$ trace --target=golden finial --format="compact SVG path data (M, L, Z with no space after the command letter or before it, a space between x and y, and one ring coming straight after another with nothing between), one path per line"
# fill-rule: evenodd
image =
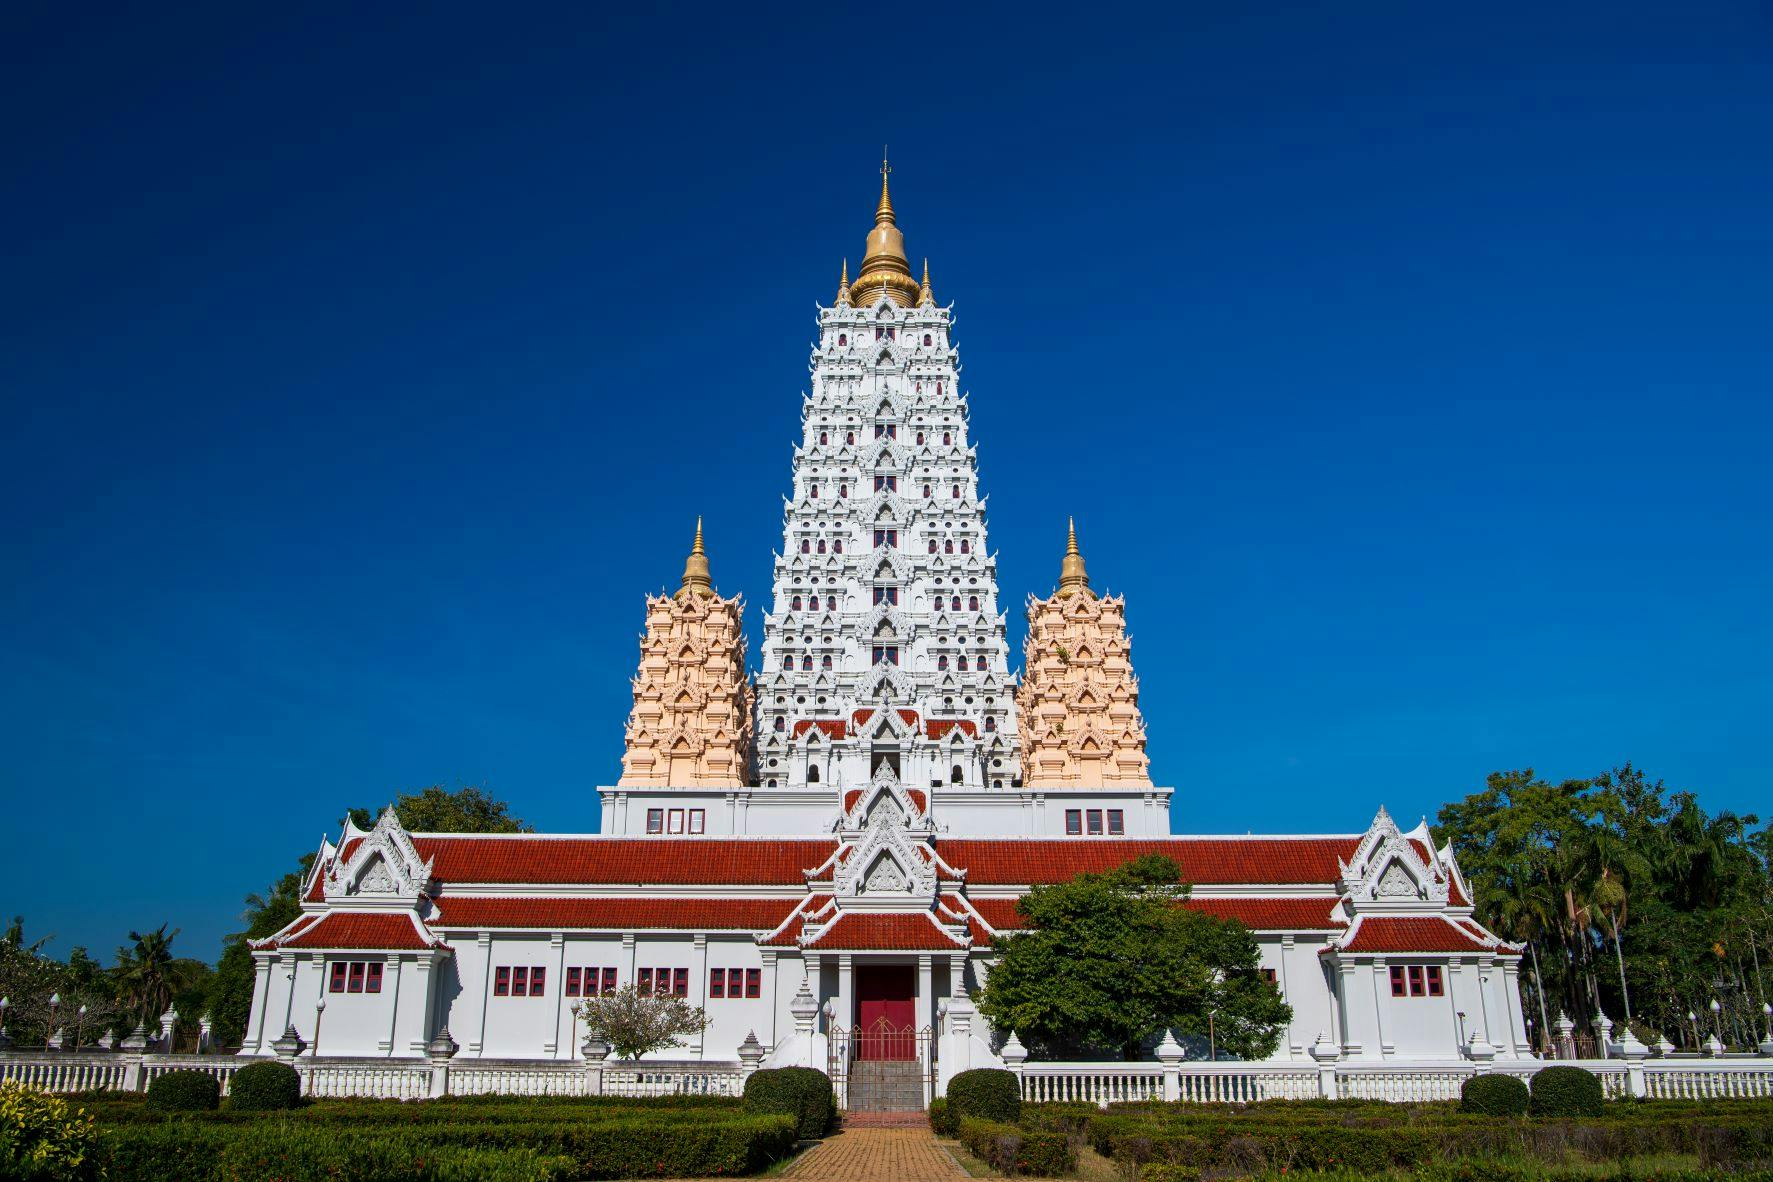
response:
M928 261L926 256L923 262L923 270L919 298L919 306L925 306L933 305L933 296L930 284Z
M1058 595L1068 596L1081 591L1087 594L1091 593L1084 560L1077 544L1074 519L1068 518L1068 539L1066 551L1062 564Z
M850 287L847 271L847 256L843 261L840 277L840 284L837 296L837 304L845 306L849 306L852 302Z
M886 148L883 144L883 159L880 171L882 176L882 186L881 195L876 212L877 225L882 223L895 224L895 216L890 197L888 185L888 178L892 170L887 155Z
M704 549L702 519L698 517L692 549L686 561L681 585L677 595L680 599L691 594L706 596L713 594L709 562Z
M919 286L912 277L904 247L903 234L897 227L888 184L891 167L883 149L881 197L876 210L876 222L866 241L865 254L852 293L852 299L867 306L884 296L898 307L910 306L919 296Z

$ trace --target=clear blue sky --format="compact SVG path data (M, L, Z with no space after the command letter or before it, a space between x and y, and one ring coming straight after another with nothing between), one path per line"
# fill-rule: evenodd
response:
M956 316L1015 651L1023 596L1055 582L1066 514L1075 513L1096 586L1127 594L1156 776L1177 786L1177 823L1191 832L1358 830L1382 801L1409 822L1508 767L1587 775L1630 758L1716 807L1771 811L1773 534L1767 446L1773 427L1773 18L1764 4L1436 6L1413 4L891 8L681 7L660 19L641 6L7 6L0 29L0 97L4 97L0 676L1 912L107 955L130 927L171 922L187 951L211 956L241 907L353 806L432 782L486 782L541 828L594 828L594 786L616 776L644 594L675 580L696 514L705 514L718 586L766 598L815 310L868 230L881 143L891 142L900 222Z

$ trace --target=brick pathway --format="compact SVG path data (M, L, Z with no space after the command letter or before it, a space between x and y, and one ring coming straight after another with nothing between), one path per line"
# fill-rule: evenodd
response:
M920 1128L861 1127L851 1126L807 1152L785 1174L798 1182L923 1182L927 1180L966 1179L966 1175L940 1146L927 1126Z

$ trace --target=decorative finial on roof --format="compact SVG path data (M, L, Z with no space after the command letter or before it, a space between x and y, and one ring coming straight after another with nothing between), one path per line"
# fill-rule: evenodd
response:
M923 271L919 296L919 306L933 306L933 296L930 284L928 261L926 256L923 262Z
M849 307L852 303L849 280L847 272L847 256L843 261L840 276L840 284L837 296L837 304Z
M1067 597L1080 591L1089 594L1090 590L1085 564L1077 543L1074 520L1068 517L1068 539L1066 553L1062 563L1058 594Z
M698 517L695 535L691 551L686 561L681 586L676 595L680 598L693 594L705 596L713 594L709 563L704 547L703 539L702 520Z
M852 290L852 300L865 306L873 305L883 296L897 307L910 306L918 299L919 287L909 269L902 233L897 227L888 185L888 176L892 170L883 150L881 195L875 214L876 222L866 241L866 247L860 270Z
M886 148L883 144L883 159L880 171L882 176L882 190L876 213L877 224L896 224L894 211L891 202L888 183L888 178L892 170L887 155Z

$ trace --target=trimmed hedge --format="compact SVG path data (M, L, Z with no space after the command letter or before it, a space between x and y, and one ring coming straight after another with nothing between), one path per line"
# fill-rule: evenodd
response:
M834 1123L836 1112L835 1094L829 1078L824 1072L808 1067L787 1067L755 1071L746 1081L744 1089L744 1110L752 1115L785 1114L794 1118L798 1135L803 1138L823 1137Z
M1460 1111L1464 1113L1493 1116L1522 1116L1528 1111L1530 1096L1527 1084L1514 1076L1486 1074L1474 1076L1466 1080L1461 1089Z
M948 1101L943 1097L936 1097L931 1100L928 1110L928 1118L932 1131L939 1136L952 1137L958 1132L958 1127L949 1110Z
M1172 1164L1150 1163L1141 1168L1138 1174L1138 1182L1199 1182L1202 1173L1196 1168Z
M147 1091L146 1107L157 1112L213 1111L220 1106L220 1082L208 1073L194 1070L179 1070L158 1076L150 1082Z
M969 1151L998 1172L1006 1175L1056 1177L1069 1174L1076 1169L1076 1155L1067 1137L1057 1133L1028 1131L1007 1123L964 1117L959 1122L959 1138Z
M243 1112L274 1111L292 1109L300 1105L302 1085L298 1072L288 1064L267 1061L250 1064L236 1071L230 1080L228 1106L230 1110Z
M1015 1125L1021 1117L1020 1081L1008 1070L983 1068L960 1072L949 1080L945 1093L953 1120L957 1122L969 1118Z
M1533 1076L1528 1113L1535 1117L1599 1117L1604 1109L1604 1095L1600 1078L1586 1069L1567 1065L1543 1068Z

